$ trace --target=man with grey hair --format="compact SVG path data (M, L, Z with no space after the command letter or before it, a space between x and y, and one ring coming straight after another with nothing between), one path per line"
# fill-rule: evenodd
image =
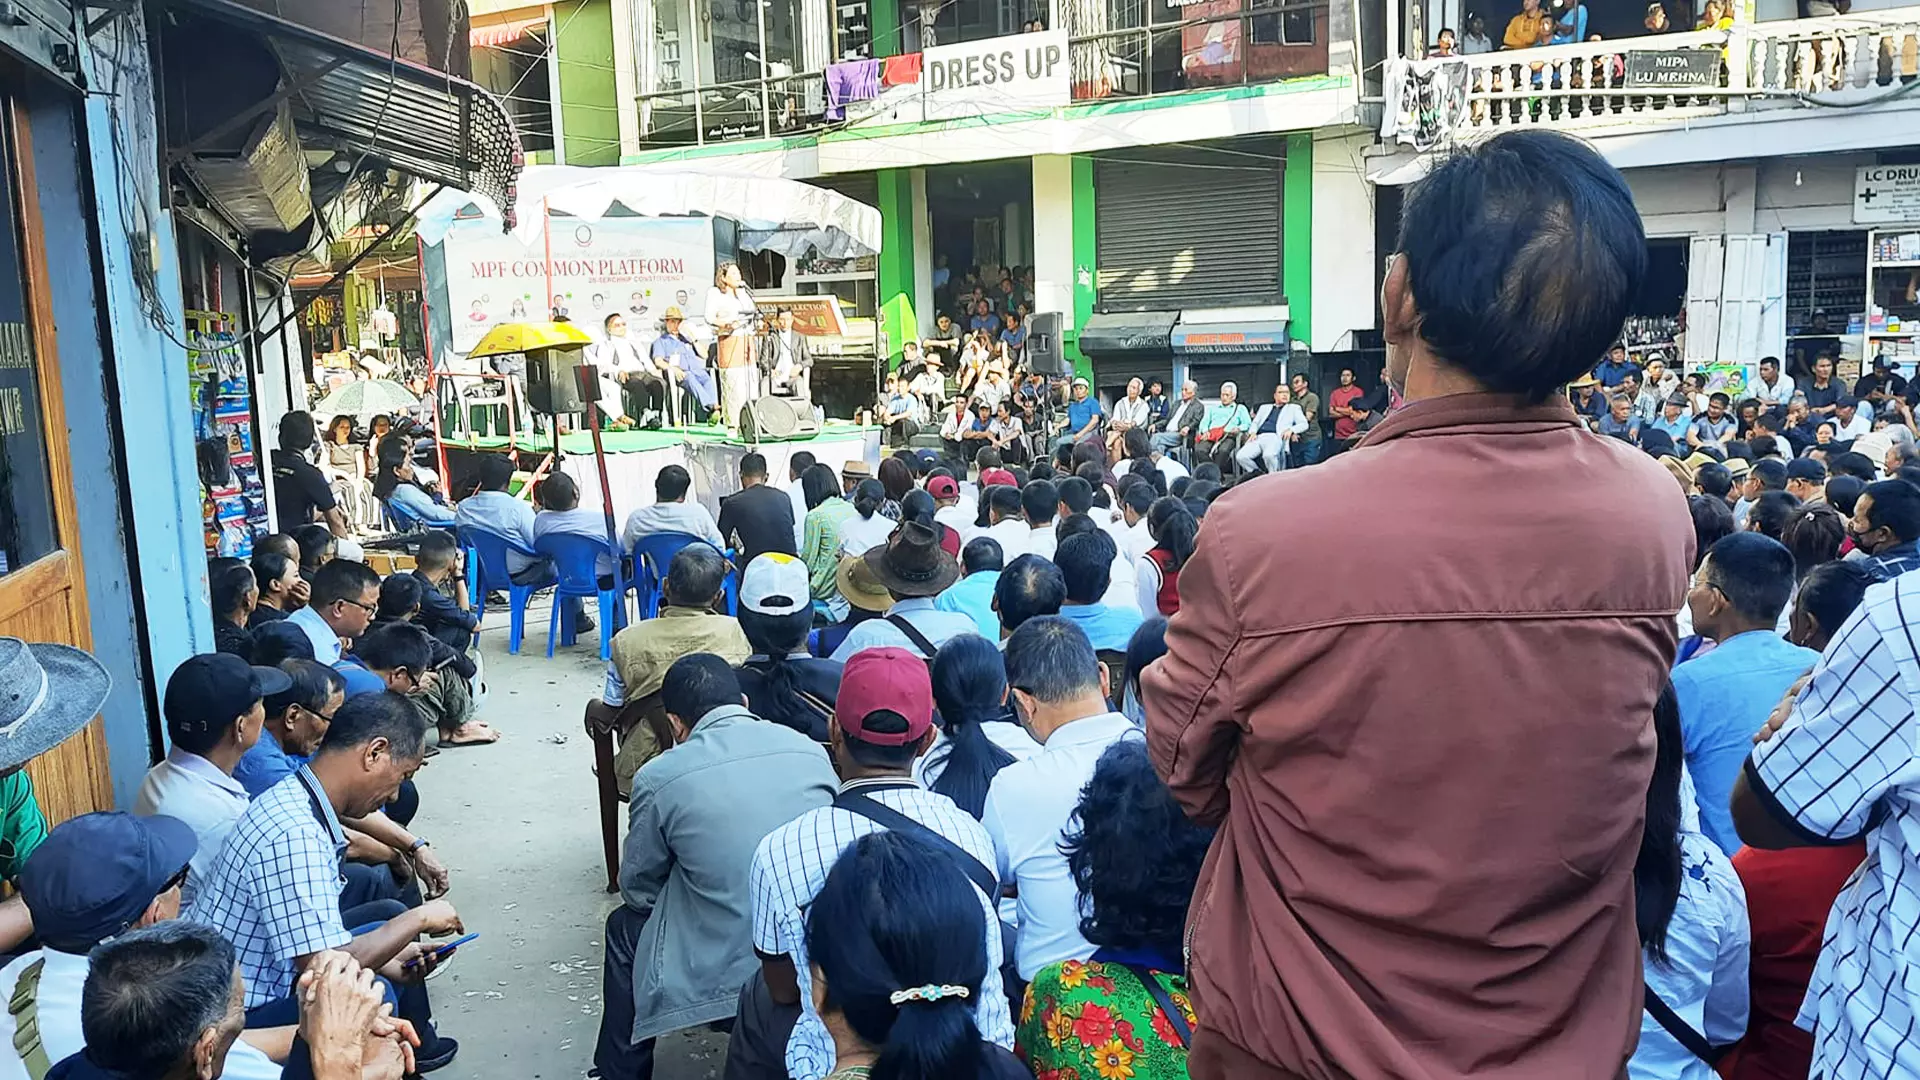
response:
M1206 414L1198 429L1194 444L1196 459L1202 456L1211 457L1224 474L1232 473L1234 466L1234 455L1243 439L1252 429L1252 420L1245 406L1237 401L1237 385L1229 380L1221 385L1219 403L1207 407Z
M1142 735L1131 721L1108 707L1108 677L1085 633L1070 619L1048 614L1023 621L1006 642L1006 668L1011 701L1022 724L1043 747L1036 756L1004 767L992 780L981 821L994 841L1002 884L1017 888L1018 922L1017 963L1021 978L1030 980L1049 963L1090 958L1095 948L1081 935L1078 891L1061 847L1082 790L1092 776L1101 754L1114 742Z
M81 995L81 1023L86 1047L61 1062L47 1075L74 1078L111 1077L144 1080L221 1076L228 1054L245 1026L244 990L233 947L219 932L201 925L174 921L132 932L95 949Z
M1163 453L1168 453L1182 446L1199 427L1205 416L1207 406L1197 398L1197 383L1192 380L1182 382L1179 401L1166 418L1161 428L1152 434L1150 442L1153 450Z

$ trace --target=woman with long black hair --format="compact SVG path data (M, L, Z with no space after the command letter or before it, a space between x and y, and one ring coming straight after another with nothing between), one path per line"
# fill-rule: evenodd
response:
M850 495L855 514L847 519L841 527L839 555L844 556L862 556L870 549L885 544L897 524L898 510L891 518L882 512L887 499L885 486L879 480L870 478L858 482Z
M377 472L372 489L374 496L422 525L451 528L455 523L455 515L452 509L436 501L434 497L415 477L412 462L412 439L407 435L396 432L381 440L377 453Z
M1032 1073L1007 1050L982 1040L974 1012L987 974L986 917L977 892L951 856L910 835L881 830L860 838L841 855L807 913L806 947L812 966L811 991L815 1007L834 1042L835 1065L826 1080L1032 1080Z
M1749 1013L1749 928L1744 887L1718 846L1698 830L1697 815L1687 813L1691 792L1683 792L1685 752L1677 703L1668 684L1655 704L1656 759L1646 798L1645 826L1634 873L1636 919L1649 1007L1642 1014L1638 1046L1627 1067L1632 1079L1715 1080L1713 1065L1687 1045L1715 1048L1731 1045L1745 1032Z
M751 712L762 719L788 726L825 745L829 740L829 720L837 699L842 663L811 656L806 650L814 613L806 564L794 556L769 551L753 558L741 575L737 620L754 652L735 671Z
M929 789L947 796L977 820L983 816L986 794L995 775L1006 766L1035 755L1041 747L1010 714L1006 706L1007 688L1004 657L993 643L976 634L962 634L942 644L932 663L931 678L940 738L915 764L915 776Z

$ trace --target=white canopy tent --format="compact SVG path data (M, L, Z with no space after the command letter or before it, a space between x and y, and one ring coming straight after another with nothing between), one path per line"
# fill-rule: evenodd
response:
M527 168L520 177L516 198L514 234L525 243L538 238L550 213L589 219L603 218L616 202L642 217L701 216L726 218L739 224L739 248L749 251L773 251L788 257L804 255L810 247L829 259L878 254L881 247L882 221L878 210L839 193L783 178L700 171L664 171L651 167L540 166ZM432 199L419 215L417 231L426 244L439 244L457 215L470 205L478 205L491 217L500 218L499 210L485 197L448 191Z

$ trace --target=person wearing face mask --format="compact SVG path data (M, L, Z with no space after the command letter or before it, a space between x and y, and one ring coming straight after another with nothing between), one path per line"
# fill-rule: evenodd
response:
M1856 550L1864 553L1866 569L1878 580L1885 581L1920 566L1920 489L1902 480L1886 480L1868 484L1856 502L1847 530Z

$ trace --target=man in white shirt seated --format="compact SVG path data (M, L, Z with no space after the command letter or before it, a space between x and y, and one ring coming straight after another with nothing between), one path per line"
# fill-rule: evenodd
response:
M885 544L872 549L861 557L871 574L885 587L893 600L883 617L868 619L854 628L830 657L843 663L862 650L884 645L903 648L928 661L947 639L976 629L971 618L961 613L938 610L934 599L959 578L958 562L941 548L933 528L915 521L902 522ZM841 578L846 577L848 560L842 560Z
M935 474L929 476L926 489L936 502L935 521L952 529L958 534L963 545L971 539L976 531L975 523L975 508L966 504L963 500L959 482L937 469Z
M1081 628L1058 616L1041 616L1025 621L1006 642L1007 679L1016 715L1042 747L1039 755L1004 767L992 781L982 822L994 842L1002 885L1017 889L1018 926L1017 965L1021 978L1030 980L1041 968L1059 961L1089 959L1095 949L1081 934L1079 894L1061 847L1076 810L1080 791L1092 777L1100 755L1119 739L1143 737L1141 731L1124 715L1108 710L1108 676Z
M1143 384L1139 378L1132 378L1127 385L1125 396L1114 403L1108 426L1107 443L1109 460L1118 460L1124 448L1125 433L1130 430L1139 429L1144 434L1150 422L1152 410L1149 402L1142 396Z
M1268 473L1278 472L1286 468L1292 444L1307 430L1307 421L1299 406L1292 403L1289 387L1283 383L1275 387L1273 402L1262 406L1252 422L1252 435L1235 454L1235 460L1243 474L1251 473L1257 462L1263 462Z
M193 828L177 819L112 812L83 815L57 825L27 861L17 881L41 946L0 968L0 994L12 999L25 992L30 1003L25 1009L0 1010L0 1080L38 1080L50 1065L83 1050L82 999L93 948L128 931L179 919L181 890L197 847ZM224 1080L279 1080L283 1068L271 1058L285 1058L292 1046L292 1026L244 1031L225 1057Z
M711 514L701 502L687 500L692 478L687 469L678 465L667 465L655 475L656 504L635 509L626 519L621 541L623 551L632 551L639 540L646 536L661 533L679 533L698 537L724 553L726 546Z
M1009 563L1027 552L1031 532L1025 521L1020 489L1008 485L994 484L983 489L982 496L987 502L989 510L989 527L977 535L991 537L999 544L1005 561Z
M292 677L277 668L252 666L230 653L192 655L170 674L162 703L171 749L165 759L150 769L135 800L135 812L143 816L165 815L188 824L199 844L191 860L193 871L183 889L183 899L190 902L198 880L210 876L229 831L245 812L250 800L246 787L232 775L240 761L261 737L265 718L263 698L292 689Z
M1051 560L1057 546L1056 520L1059 504L1058 488L1053 481L1032 480L1020 491L1023 513L1029 532L1022 550Z

